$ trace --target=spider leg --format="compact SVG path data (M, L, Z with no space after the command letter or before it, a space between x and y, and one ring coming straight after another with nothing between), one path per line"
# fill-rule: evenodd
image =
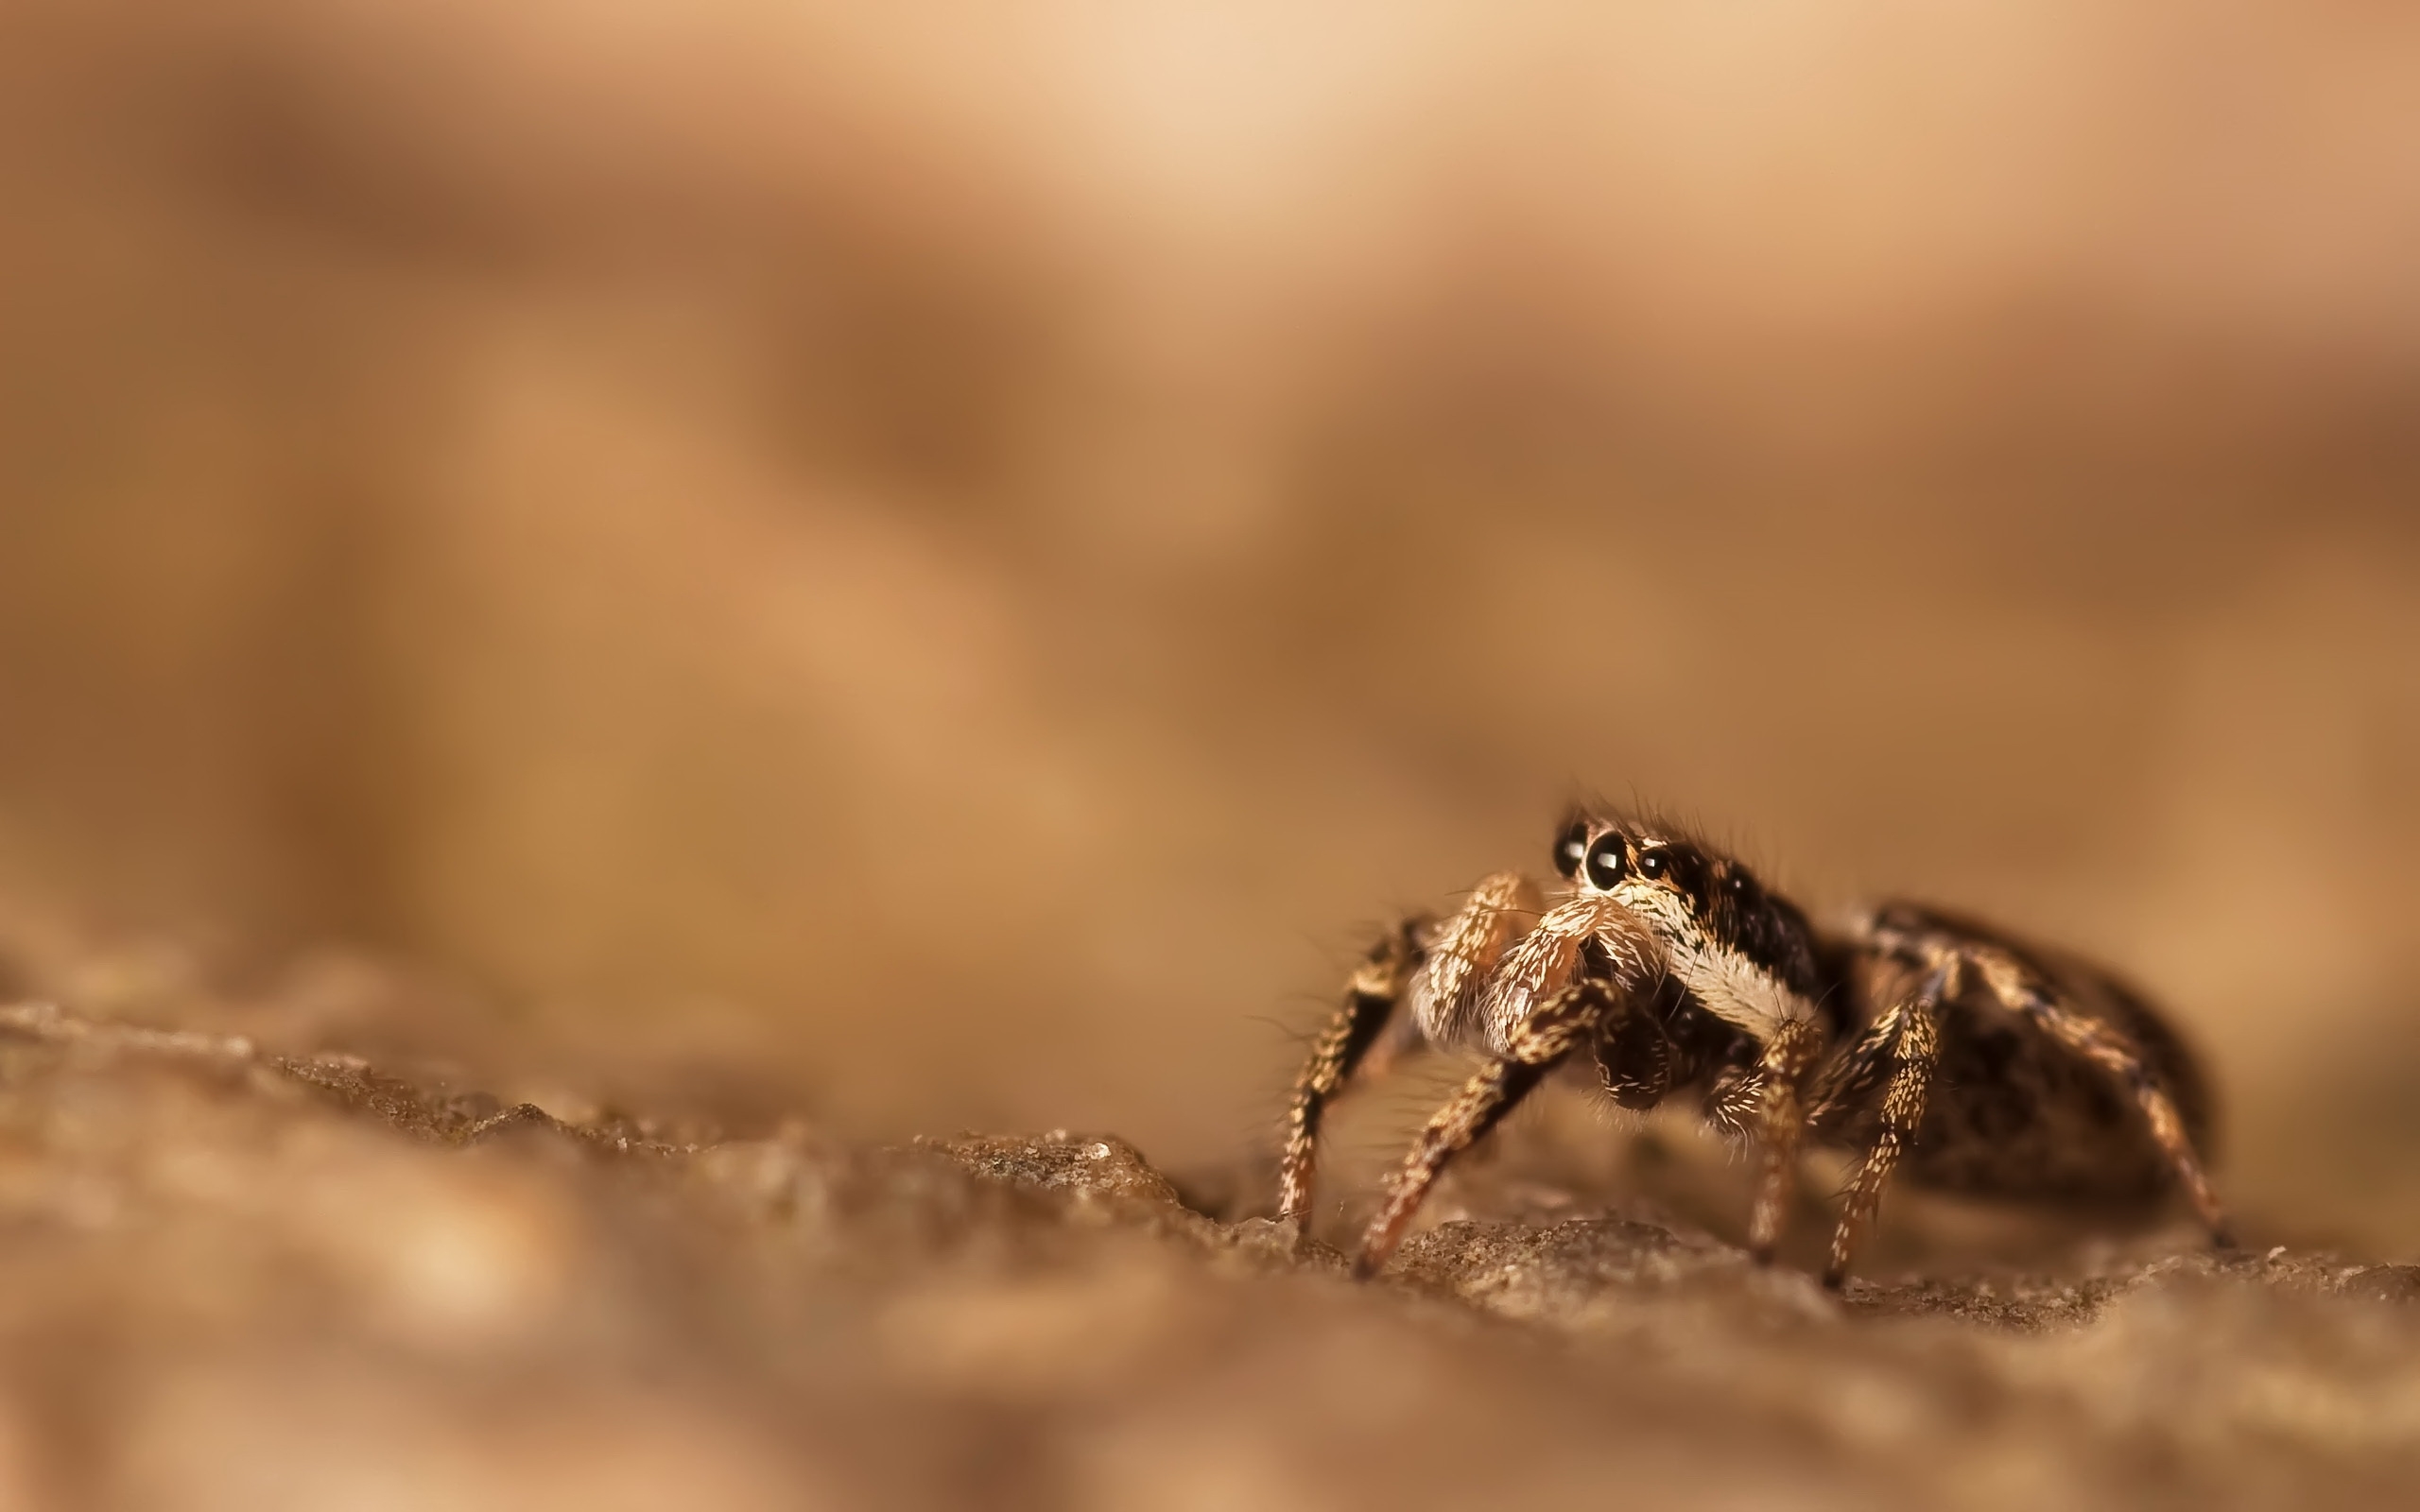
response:
M1879 1018L1824 1078L1809 1121L1819 1125L1845 1109L1851 1101L1880 1084L1879 1126L1849 1188L1834 1234L1823 1280L1827 1288L1838 1289L1844 1281L1856 1242L1874 1212L1894 1167L1912 1144L1942 1054L1938 1016L1942 1005L1957 996L1962 985L1962 959L1953 954L1934 966L1916 993Z
M2233 1229L2203 1166L2175 1099L2162 1076L2131 1041L2108 1024L2066 1003L2056 989L2012 953L1962 940L1956 949L2005 1007L2029 1019L2055 1041L2110 1074L2132 1097L2217 1248L2234 1248Z
M1417 917L1406 919L1378 942L1353 974L1340 1006L1315 1040L1310 1057L1297 1078L1288 1110L1280 1182L1280 1216L1299 1222L1308 1217L1317 1136L1325 1110L1378 1043L1423 959L1419 939L1428 921Z
M1759 1264L1770 1264L1776 1249L1795 1177L1797 1148L1806 1122L1800 1086L1821 1049L1821 1035L1814 1022L1786 1019L1764 1046L1752 1079L1754 1086L1753 1130L1764 1160L1750 1226L1750 1251Z
M1525 933L1543 906L1536 885L1521 873L1509 871L1489 875L1472 890L1463 907L1429 936L1425 959L1410 985L1414 1014L1423 1034L1433 1042L1443 1043L1461 1038L1474 1027L1484 995L1508 952L1534 951L1533 940L1513 945L1514 936ZM1557 981L1568 980L1567 968Z
M1754 1065L1735 1066L1719 1075L1705 1096L1704 1114L1723 1133L1754 1144L1761 1156L1757 1189L1751 1214L1749 1249L1758 1263L1770 1263L1776 1249L1796 1174L1797 1144L1810 1118L1800 1087L1820 1050L1820 1035L1811 1024L1790 1022L1763 1046Z
M1425 915L1409 919L1378 944L1353 976L1342 1003L1317 1040L1289 1099L1280 1178L1280 1217L1302 1223L1310 1213L1317 1134L1326 1108L1358 1072L1375 1074L1420 1042L1458 1039L1467 1028L1480 992L1519 927L1540 906L1536 885L1516 871L1483 878L1455 916L1436 927ZM1396 1009L1409 996L1411 1014L1397 1018Z
M1614 1000L1612 987L1592 977L1564 987L1551 993L1506 1035L1505 1054L1492 1057L1426 1125L1390 1187L1386 1200L1367 1230L1353 1267L1356 1278L1366 1279L1384 1266L1433 1181L1448 1162L1491 1129L1545 1078L1559 1062L1586 1040Z

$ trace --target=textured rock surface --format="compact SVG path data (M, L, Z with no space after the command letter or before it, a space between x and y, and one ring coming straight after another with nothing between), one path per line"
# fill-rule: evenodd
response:
M1414 1238L1385 1283L1351 1285L1331 1252L1258 1217L1229 1224L1190 1209L1134 1148L1110 1135L966 1136L888 1149L835 1143L795 1127L763 1140L704 1143L634 1118L559 1118L326 1057L285 1057L238 1037L131 1028L23 1005L0 1016L0 1349L9 1363L0 1429L0 1504L203 1508L949 1506L1159 1508L1591 1504L1996 1507L2399 1503L2420 1471L2420 1272L2292 1254L2128 1260L2088 1275L1857 1286L1835 1301L1793 1271L1759 1271L1721 1242L1628 1218L1444 1223Z

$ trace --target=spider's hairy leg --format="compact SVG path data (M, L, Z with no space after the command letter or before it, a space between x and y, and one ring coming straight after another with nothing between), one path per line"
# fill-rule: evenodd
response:
M1972 942L1962 942L1960 949L1969 966L2005 1007L2031 1021L2057 1042L2110 1074L2134 1100L2216 1247L2225 1249L2236 1246L2232 1227L2196 1151L2174 1095L2144 1055L2122 1033L2066 1002L2061 992L2011 953Z
M1750 1225L1750 1252L1758 1264L1769 1264L1774 1256L1794 1181L1799 1140L1806 1123L1800 1086L1821 1048L1821 1032L1810 1021L1782 1020L1763 1048L1754 1075L1756 1095L1753 1115L1754 1136L1764 1160Z
M1487 1132L1576 1047L1591 1040L1608 1016L1661 977L1664 964L1644 926L1627 909L1599 894L1567 899L1538 918L1535 927L1497 961L1477 996L1475 1016L1493 1057L1428 1124L1395 1177L1356 1262L1356 1274L1366 1278L1384 1264L1436 1177L1453 1158Z
M1613 989L1603 981L1587 979L1563 987L1547 998L1508 1036L1505 1054L1491 1058L1426 1125L1391 1185L1385 1202L1366 1232L1353 1267L1356 1278L1366 1279L1377 1272L1392 1253L1424 1196L1446 1164L1492 1128L1541 1082L1556 1065L1589 1038L1613 1001Z
M1874 1212L1893 1169L1913 1143L1942 1055L1938 1015L1944 1003L1957 998L1962 985L1962 959L1953 954L1934 965L1916 993L1883 1015L1824 1076L1808 1121L1820 1124L1847 1111L1847 1103L1880 1084L1878 1128L1847 1193L1835 1230L1823 1280L1828 1289L1842 1286L1858 1239Z
M1582 894L1562 902L1537 919L1535 927L1503 956L1478 996L1476 1007L1477 1025L1498 1054L1509 1053L1512 1038L1549 997L1572 982L1592 954L1619 997L1640 996L1665 973L1665 962L1651 936L1634 913L1599 894Z
M1352 976L1340 1005L1314 1042L1311 1055L1296 1081L1288 1106L1281 1170L1280 1216L1300 1223L1308 1218L1317 1136L1326 1107L1341 1091L1385 1032L1423 955L1419 941L1429 921L1417 915L1401 922L1374 946Z
M1516 934L1523 932L1543 907L1536 885L1517 871L1490 874L1472 889L1462 908L1431 933L1424 960L1410 985L1414 1015L1424 1035L1436 1043L1458 1039L1467 1030L1481 993Z

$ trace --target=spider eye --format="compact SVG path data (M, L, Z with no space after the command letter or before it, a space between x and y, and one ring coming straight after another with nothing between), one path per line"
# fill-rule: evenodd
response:
M1608 831L1586 849L1583 866L1587 884L1597 889L1609 891L1617 885L1624 873L1626 859L1622 839L1618 833Z
M1650 880L1656 880L1665 876L1668 868L1668 856L1663 850L1643 850L1638 856L1637 867L1640 875Z
M1559 873L1566 879L1575 878L1587 851L1589 824L1585 818L1575 818L1557 839L1554 850L1554 864Z

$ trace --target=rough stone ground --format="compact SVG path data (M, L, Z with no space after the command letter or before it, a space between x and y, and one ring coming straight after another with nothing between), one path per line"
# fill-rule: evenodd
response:
M1857 1286L1837 1301L1793 1271L1760 1272L1719 1240L1629 1217L1446 1223L1414 1238L1388 1280L1362 1287L1264 1218L1220 1223L1111 1135L966 1136L882 1148L832 1142L804 1127L732 1142L593 1109L575 1121L331 1056L288 1056L237 1035L136 1027L25 1004L0 1012L0 1504L27 1507L588 1509L684 1507L1320 1508L1340 1506L2108 1507L2407 1504L2420 1475L2420 1271L2295 1253L2115 1259L2088 1273Z

